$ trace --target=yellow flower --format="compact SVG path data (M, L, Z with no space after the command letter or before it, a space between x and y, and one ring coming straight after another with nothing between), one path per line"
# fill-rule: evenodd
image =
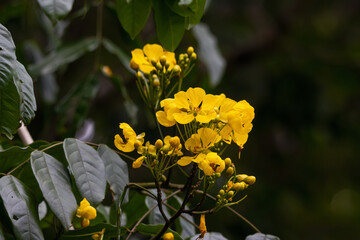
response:
M216 104L223 95L216 96L211 94L206 94L202 88L189 88L186 92L182 91L178 92L174 96L176 107L181 112L176 112L172 114L174 119L181 124L185 124L189 123L195 119L201 123L207 123L216 118L217 114L214 108Z
M200 159L198 165L201 170L203 170L205 175L209 176L215 173L221 173L225 168L225 164L224 160L222 160L220 156L216 155L218 154L214 152L211 152L207 154L205 158Z
M199 226L201 234L200 238L204 238L205 236L205 234L207 231L205 220L205 215L203 214L201 214L200 220L200 224Z
M161 125L165 126L166 127L170 127L174 125L175 125L176 122L173 116L174 113L180 113L181 111L177 108L175 103L175 99L171 99L169 98L161 101L160 104L164 109L164 111L157 111L156 114L157 119Z
M173 233L169 232L167 233L166 233L163 235L163 239L166 240L174 240L174 236Z
M173 68L176 63L175 55L173 52L169 52L163 49L163 47L157 44L146 44L143 49L136 49L132 51L132 58L130 64L139 68L142 72L147 73L152 73L150 72L157 69L153 66L152 62L156 63L160 63L160 58L165 58L167 63L169 63L169 68L167 69L173 69Z
M96 210L94 207L90 206L90 204L85 197L80 203L80 205L77 209L76 216L80 218L82 218L82 227L86 227L90 224L90 220L95 219L97 215Z
M138 135L136 135L135 131L126 123L121 123L119 127L121 128L119 129L123 129L124 140L117 134L115 137L114 143L116 147L120 150L124 152L130 152L134 150L136 146L140 146L144 143L144 139L145 133L142 133Z
M135 168L140 168L142 164L145 159L145 156L142 156L138 158L133 162L132 167Z
M191 151L193 153L200 153L200 152L213 146L217 142L221 140L221 138L218 133L214 130L209 128L202 128L198 129L197 134L192 134L192 136L185 142L185 146L187 150Z

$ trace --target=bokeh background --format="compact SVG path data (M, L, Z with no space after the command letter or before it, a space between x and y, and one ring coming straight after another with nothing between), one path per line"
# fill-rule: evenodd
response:
M247 197L236 209L265 233L270 233L287 240L313 239L357 239L360 226L360 187L359 180L360 108L360 1L354 0L333 1L263 0L208 1L207 10L202 21L217 40L218 50L227 62L220 83L212 85L206 64L200 59L184 86L202 86L207 92L216 94L223 93L236 100L246 99L255 109L254 127L242 152L240 160L236 160L238 153L235 147L228 151L240 172L257 176L257 183L246 191ZM106 143L113 147L113 137L118 131L118 122L131 122L138 133L150 128L146 135L153 139L157 138L155 124L138 96L134 78L117 56L102 49L98 52L89 52L60 68L54 73L33 78L38 106L36 117L29 126L33 138L53 141L74 136L97 143ZM12 33L17 49L18 58L27 68L60 45L72 43L96 33L97 18L96 9L91 1L76 1L72 13L55 27L41 12L35 0L13 0L0 2L0 21ZM115 42L126 56L130 56L130 51L149 42L156 43L157 37L152 15L140 35L133 42L122 28L111 5L111 0L104 9L102 26L103 36ZM208 230L220 232L230 239L243 239L254 230L226 209L207 218ZM95 60L108 65L119 78L119 82L111 80L93 68ZM184 52L189 45L198 48L198 40L192 31L187 31L176 53ZM131 178L136 181L146 180L148 176L131 170ZM90 72L95 74L93 78L89 78Z

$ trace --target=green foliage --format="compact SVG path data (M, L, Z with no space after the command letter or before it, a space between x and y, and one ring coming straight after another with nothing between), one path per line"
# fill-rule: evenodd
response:
M124 0L116 0L117 8L117 14L120 21L123 27L129 34L132 39L134 39L138 35L145 25L150 13L151 9L151 0L130 0L132 1Z
M34 97L32 80L26 71L23 65L17 61L15 54L15 47L10 33L4 26L0 24L0 100L0 133L5 134L8 138L12 138L12 134L16 131L19 126L21 120L27 125L35 115L36 107L35 97Z
M63 143L64 151L72 173L74 175L76 182L78 188L83 197L87 198L87 199L91 204L96 205L100 203L104 199L105 195L106 184L104 164L102 160L99 156L97 152L91 147L80 141L76 139L67 138Z
M34 151L31 155L31 166L34 174L39 185L43 195L49 205L51 209L59 219L66 230L70 228L72 219L76 211L77 205L75 197L71 190L71 185L67 170L64 165L57 160L51 156L43 152L38 151Z
M101 144L98 149L99 156L101 157L104 162L105 170L105 176L107 181L110 185L111 190L114 194L115 203L118 205L120 202L120 196L122 195L127 183L129 183L128 168L127 164L112 150L108 146ZM124 198L124 202L128 202L128 195L126 194Z
M12 222L14 229L15 234L18 239L44 239L43 234L39 226L39 221L37 215L37 210L32 199L28 189L24 185L21 181L12 176L5 176L0 179L0 194L6 210Z
M60 239L63 240L72 240L76 239L83 240L88 240L92 238L90 237L96 233L101 232L104 228L105 230L103 237L104 240L113 239L117 236L117 231L116 227L110 224L102 223L101 223L94 226L90 226L86 228L78 230L70 231L66 233L64 233Z
M157 32L160 43L167 49L173 52L180 42L182 38L185 31L185 18L171 12L171 11L163 1L159 0L160 1L154 1L154 12Z
M38 0L38 2L40 6L47 15L54 21L56 21L56 20L64 17L69 13L72 8L74 0L54 0L50 1L46 0Z

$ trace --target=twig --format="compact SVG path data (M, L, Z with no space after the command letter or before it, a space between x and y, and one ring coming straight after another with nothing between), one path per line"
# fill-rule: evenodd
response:
M135 231L137 226L144 220L146 216L150 214L152 210L153 211L158 205L159 204L156 204L148 210L139 220L134 226L131 230L129 234L126 239L127 240L129 240L131 236ZM173 196L179 193L182 190L178 190L174 192L165 198L166 199L161 200L162 203ZM153 195L152 197L154 197ZM156 200L156 197L155 198Z

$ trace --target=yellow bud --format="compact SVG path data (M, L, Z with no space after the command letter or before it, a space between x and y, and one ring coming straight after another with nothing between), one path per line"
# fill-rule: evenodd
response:
M142 79L142 75L140 71L136 72L136 77L140 79L141 77Z
M160 82L158 78L157 78L153 80L153 85L156 87L160 86Z
M192 54L193 52L194 54L194 49L191 45L189 48L188 46L187 53L190 57Z
M102 69L103 74L109 77L111 77L113 75L112 71L109 66L103 66Z
M245 174L238 174L240 175L236 175L236 181L238 182L242 181L247 177L249 176Z
M166 61L167 60L165 55L164 55L160 57L160 63L163 65L165 65Z
M179 61L183 61L184 60L184 56L185 55L181 54L179 56Z
M170 66L170 62L168 61L166 61L165 66L165 67L167 70Z
M161 70L163 67L161 63L159 61L156 65L156 68L159 70Z
M170 149L169 150L169 145L165 145L162 149L163 153L166 154L168 153Z
M81 224L82 227L84 228L88 226L89 226L90 222L90 220L86 218L83 218Z
M132 59L130 61L129 67L130 65L130 69L131 68L136 71L139 69L139 65Z
M234 194L234 191L229 191L227 194L228 199L229 198L232 198Z
M163 240L174 240L174 236L173 233L169 232L167 234L166 232L163 236Z
M172 137L169 141L170 145L174 148L176 148L180 145L180 141L179 137L175 136L176 137Z
M232 162L230 158L227 158L223 161L225 161L225 167L227 168L231 166Z
M226 174L227 176L231 176L234 172L234 171L233 167L229 167L226 171Z
M197 58L197 54L196 53L192 53L190 57L192 61L193 60L196 60Z
M179 65L175 65L173 69L174 72L176 73L180 73L181 71L181 69Z
M158 139L155 143L156 150L157 149L159 149L163 147L163 141L160 139Z
M234 184L233 189L236 191L241 191L245 189L246 187L246 183L242 182L238 182Z
M226 192L222 189L219 191L219 195L223 196L225 193Z
M152 58L151 60L151 64L154 66L158 65L157 64L157 62L155 58Z
M256 177L254 176L250 176L246 177L243 181L250 185L254 184L256 181Z
M163 182L166 182L167 178L164 174L163 176L162 174L161 179Z
M138 158L133 162L132 167L135 168L140 168L145 158L145 156L142 156Z

